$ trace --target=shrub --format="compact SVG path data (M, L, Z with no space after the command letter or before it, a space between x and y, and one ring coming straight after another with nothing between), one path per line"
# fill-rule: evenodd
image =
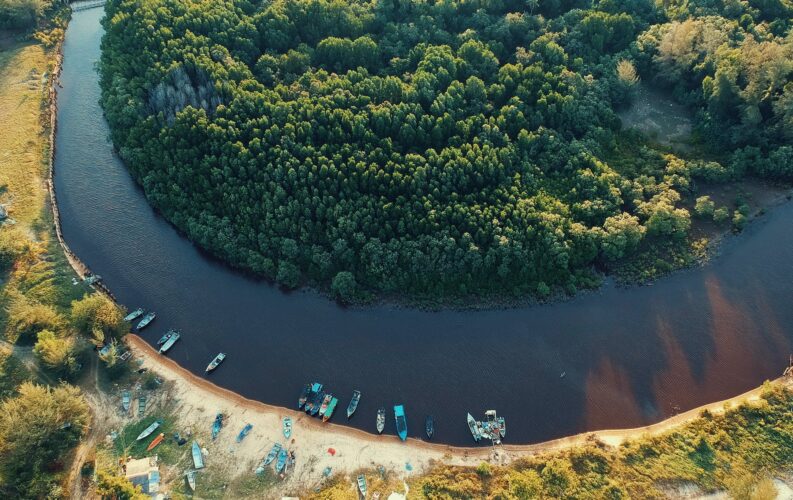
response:
M705 218L712 218L714 214L715 208L715 203L711 200L709 196L704 196L696 198L695 211L698 216Z
M357 283L352 273L345 271L343 271L336 274L332 281L331 290L332 295L338 300L345 303L350 303L355 299L357 291Z

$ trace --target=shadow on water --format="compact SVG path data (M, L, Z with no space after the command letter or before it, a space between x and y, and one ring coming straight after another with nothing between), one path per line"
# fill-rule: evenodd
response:
M377 407L405 403L411 435L421 436L424 414L435 415L437 441L453 444L471 444L464 415L495 408L509 420L508 443L535 442L582 431L646 424L701 404L741 393L778 374L787 359L793 337L793 308L789 307L793 285L793 204L784 204L725 245L722 256L705 268L678 273L651 286L626 289L608 287L563 303L508 310L427 312L384 306L346 310L310 291L284 294L270 285L245 277L202 255L151 209L110 146L107 127L98 104L99 92L94 65L99 56L101 9L75 13L67 33L59 106L55 181L65 237L76 254L104 279L122 304L156 310L159 317L142 336L153 342L170 326L182 330L183 338L170 355L183 366L199 374L218 351L228 352L228 359L211 380L251 398L293 408L303 382L321 380L346 402L355 388L364 392L359 409L349 424L373 432ZM393 432L391 417L386 431Z

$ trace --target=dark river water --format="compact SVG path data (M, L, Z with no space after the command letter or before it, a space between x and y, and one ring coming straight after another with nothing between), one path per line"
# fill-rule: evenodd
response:
M267 283L248 278L201 254L194 246L152 210L110 146L108 128L102 116L95 64L99 57L101 8L75 13L67 31L59 106L55 181L65 237L72 249L95 272L100 274L121 303L131 309L139 306L157 311L159 317L142 335L151 343L170 327L182 330L183 338L168 355L198 375L219 350L229 353L226 362L210 377L215 383L266 403L294 407L302 384L313 379L324 383L346 403L354 388L363 391L362 402L349 424L373 432L377 407L389 407L387 432L394 433L391 405L405 404L411 436L423 436L424 415L435 415L437 441L459 445L471 445L465 417L493 408L508 419L507 443L536 442L588 430L639 426L671 416L675 405L683 410L738 394L779 375L787 361L793 335L793 203L781 205L724 246L722 255L706 267L676 274L651 286L622 289L610 286L563 303L508 310L428 312L385 306L347 310L312 292L284 293ZM333 419L341 424L345 417L339 412Z

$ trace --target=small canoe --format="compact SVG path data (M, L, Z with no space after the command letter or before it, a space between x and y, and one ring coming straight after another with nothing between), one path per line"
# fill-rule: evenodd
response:
M252 428L252 424L248 423L243 428L238 435L236 439L237 443L240 443L248 434Z
M379 408L377 414L376 426L378 434L382 434L385 424L386 416L386 412L385 408Z
M361 392L358 390L354 390L352 398L348 406L347 411L347 418L349 419L357 409L361 396Z
M276 472L281 473L285 467L288 454L286 449L282 448L278 454L278 458L276 464Z
M157 341L157 345L161 345L165 343L176 331L177 330L170 329Z
M150 435L161 425L162 421L160 420L156 420L147 427L137 436L136 441L140 441L140 440L144 439Z
M428 415L425 420L425 429L428 439L431 439L434 433L434 420L432 416Z
M139 332L141 330L150 324L156 317L156 313L152 312L150 312L145 315L137 325L136 328Z
M194 492L196 487L196 481L197 471L193 470L186 472L186 477L188 485L190 489L190 490Z
M138 416L142 416L144 413L146 408L147 398L146 396L140 396L138 400Z
M218 413L213 423L212 427L211 436L214 441L221 429L223 425L223 419L224 417L222 413Z
M208 373L214 370L223 362L226 357L226 354L221 352L210 362L206 368L205 372Z
M474 439L477 443L481 438L481 433L473 416L469 412L467 415L467 422L470 430Z
M131 399L131 395L129 391L124 391L122 394L122 401L121 406L124 413L128 412L130 408Z
M168 351L180 338L180 333L175 330L165 343L163 343L159 350L159 353L162 354Z
M198 441L193 441L192 447L191 451L195 469L200 469L204 468L204 464L202 452L200 447L197 442Z
M302 390L298 401L298 408L300 409L304 407L308 399L308 397L311 391L311 384L306 384Z
M292 429L292 420L291 418L287 416L288 417L283 417L282 425L283 429L283 434L287 440L288 439L289 439L291 435Z
M144 312L145 311L141 308L137 308L139 309L134 310L124 317L124 321L125 321L129 322L134 320L141 316Z
M357 480L358 488L363 498L366 498L367 490L367 486L365 476L362 474L358 475Z
M403 405L395 405L394 408L395 420L397 433L402 441L406 441L408 433L407 426L406 417Z
M164 433L160 433L157 437L154 438L148 446L146 451L150 451L152 450L161 443L164 439Z
M323 422L325 422L329 421L333 414L338 403L338 399L334 396L331 400L325 413L323 416Z
M326 394L323 399L319 411L319 417L323 417L327 410L328 406L333 398L332 394Z

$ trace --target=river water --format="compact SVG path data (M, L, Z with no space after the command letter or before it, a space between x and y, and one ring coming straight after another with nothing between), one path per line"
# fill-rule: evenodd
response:
M159 318L142 334L151 343L170 327L180 329L184 336L168 355L198 375L219 350L229 355L210 380L250 398L293 408L303 383L319 380L342 398L335 422L344 423L343 410L354 388L364 392L360 407L349 424L373 432L377 407L389 407L386 431L394 434L392 404L405 404L410 436L423 436L424 415L436 417L436 441L459 445L471 445L465 417L493 408L508 419L507 443L536 442L583 431L644 425L672 415L676 406L683 410L738 394L780 374L787 361L793 339L793 204L781 205L724 245L722 255L706 267L675 274L650 286L624 289L610 286L563 303L508 310L426 312L387 306L346 309L312 292L284 293L267 283L246 277L203 255L149 207L142 192L113 152L98 100L100 94L95 66L99 57L101 8L75 13L67 31L59 105L55 180L65 239L78 256L101 277L123 305L156 310Z

